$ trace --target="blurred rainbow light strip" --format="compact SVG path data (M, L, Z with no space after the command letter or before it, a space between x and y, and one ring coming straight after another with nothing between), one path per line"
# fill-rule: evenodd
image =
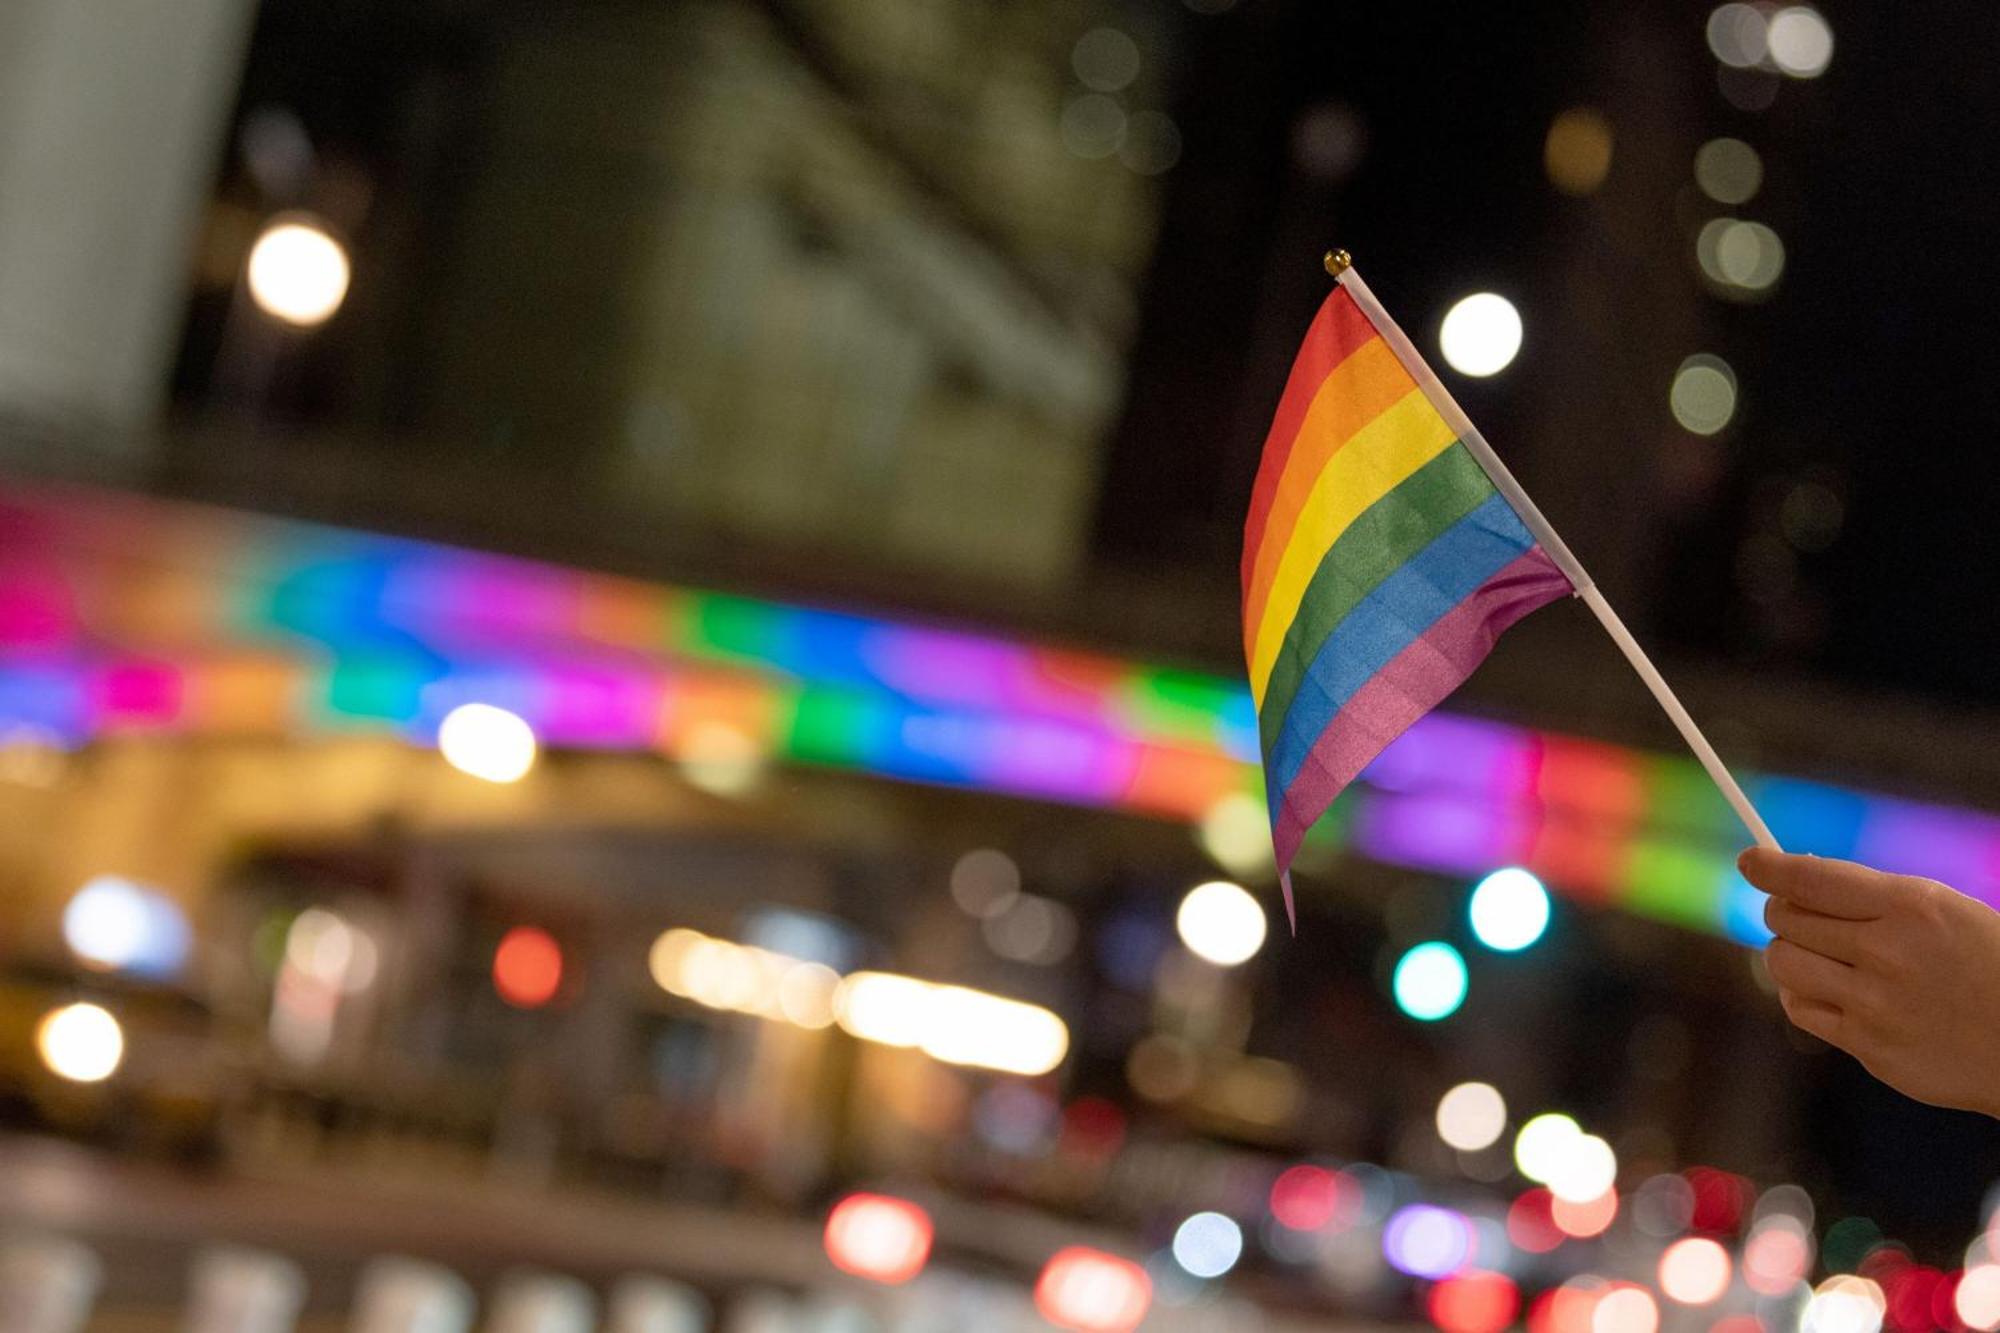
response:
M723 751L1195 822L1229 799L1257 795L1255 714L1242 681L991 636L626 580L418 542L98 492L12 489L0 493L0 737L74 747L99 737L143 733L299 737L378 731L430 746L444 715L462 702L489 702L521 715L545 746L649 751L688 759ZM1387 863L1465 877L1523 864L1569 896L1751 941L1762 940L1761 901L1732 867L1742 831L1693 761L1448 714L1433 714L1388 748L1317 833ZM2000 905L2000 818L1777 776L1747 784L1787 846L1930 875Z

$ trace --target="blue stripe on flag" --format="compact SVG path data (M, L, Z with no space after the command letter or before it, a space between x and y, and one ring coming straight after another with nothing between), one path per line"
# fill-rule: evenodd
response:
M1533 538L1503 495L1496 494L1445 531L1376 587L1328 635L1302 679L1266 768L1279 779L1267 785L1274 800L1291 785L1322 732L1357 690L1448 612L1533 545Z

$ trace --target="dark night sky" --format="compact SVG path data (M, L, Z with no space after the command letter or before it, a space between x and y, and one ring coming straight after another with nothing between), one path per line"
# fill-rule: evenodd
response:
M1700 28L1707 7L1645 5L1654 27L1687 43L1689 144L1725 132L1751 139L1765 156L1766 188L1742 213L1769 221L1786 240L1788 267L1774 300L1710 315L1745 386L1719 486L1667 536L1649 617L1668 648L1977 703L1996 699L1995 554L1990 515L2000 503L2000 467L1984 444L2000 417L2000 353L1989 330L2000 279L2000 93L2000 10L1955 0L1927 7L1826 5L1837 53L1825 78L1785 84L1771 110L1750 115L1727 106L1715 90ZM1181 118L1190 133L1148 299L1127 420L1114 449L1100 520L1101 548L1110 560L1231 570L1254 457L1296 338L1325 289L1313 261L1334 240L1354 251L1408 324L1420 324L1480 276L1514 281L1530 323L1563 319L1560 308L1533 307L1534 276L1591 235L1558 225L1564 203L1541 178L1541 138L1554 111L1598 98L1591 74L1609 63L1586 4L1364 6L1246 3L1191 41ZM1798 586L1817 628L1775 654L1736 582L1736 546L1771 517L1773 486L1803 476L1825 479L1846 498L1847 524L1830 550L1801 557ZM1289 128L1302 110L1332 102L1352 107L1367 129L1367 150L1351 178L1338 185L1306 179L1288 161ZM1560 371L1525 357L1507 385L1475 386L1466 404L1500 439L1514 400L1561 392ZM1692 253L1673 219L1662 219L1662 249Z

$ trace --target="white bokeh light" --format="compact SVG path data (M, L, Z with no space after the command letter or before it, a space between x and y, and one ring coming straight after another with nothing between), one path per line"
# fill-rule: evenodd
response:
M1515 952L1534 944L1545 933L1552 913L1549 895L1541 881L1529 871L1518 867L1508 867L1491 873L1478 883L1470 899L1468 909L1472 931L1484 946L1500 952Z
M1886 1298L1880 1285L1869 1279L1841 1273L1829 1278L1818 1287L1806 1305L1799 1321L1800 1333L1879 1333L1886 1309Z
M1560 1169L1569 1146L1582 1136L1582 1129L1572 1117L1559 1113L1543 1113L1530 1119L1517 1134L1514 1149L1515 1161L1522 1174L1532 1180L1546 1184Z
M1440 349L1448 365L1459 372L1472 377L1487 377L1499 373L1515 360L1523 340L1523 325L1517 308L1504 297L1492 292L1479 292L1460 299L1446 313L1439 334Z
M1469 1152L1483 1150L1498 1140L1506 1128L1507 1111L1503 1095L1495 1088L1483 1082L1467 1082L1452 1088L1440 1100L1436 1114L1438 1132L1443 1141L1454 1148Z
M1175 1262L1192 1276L1207 1279L1223 1276L1235 1266L1242 1253L1243 1239L1241 1229L1235 1221L1218 1212L1200 1212L1189 1217L1176 1229L1171 1248Z
M1720 1299L1728 1289L1732 1271L1732 1262L1728 1251L1715 1240L1705 1237L1686 1237L1668 1246L1661 1256L1658 1267L1659 1288L1668 1298L1685 1305L1706 1305Z
M1555 1197L1568 1202L1582 1204L1603 1197L1615 1184L1617 1165L1615 1153L1608 1142L1596 1135L1580 1134L1567 1140L1555 1156L1554 1166L1545 1182Z
M483 703L468 703L452 709L440 723L437 743L444 758L454 767L470 775L494 783L511 783L525 776L535 762L537 747L533 731L525 720L507 710Z
M111 1076L123 1061L125 1043L122 1029L115 1016L96 1004L74 1003L49 1012L41 1021L36 1032L36 1047L46 1067L61 1078L78 1083L98 1083Z
M1968 1268L1953 1294L1953 1306L1960 1320L1972 1329L1987 1333L2000 1327L2000 1265L1984 1264Z
M1222 966L1234 966L1254 957L1266 938L1267 922L1263 909L1245 889L1226 881L1213 881L1196 886L1182 900L1176 918L1177 931L1188 949L1207 961Z
M1796 78L1816 78L1830 65L1834 45L1832 32L1824 17L1810 6L1796 5L1781 10L1770 18L1768 30L1768 50L1771 61L1784 73Z
M317 219L302 214L274 219L252 246L247 267L247 282L253 300L264 313L297 328L312 328L329 320L343 304L352 273L346 250Z

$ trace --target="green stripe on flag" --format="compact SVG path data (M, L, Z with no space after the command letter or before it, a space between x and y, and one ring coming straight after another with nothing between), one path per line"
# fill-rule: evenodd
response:
M1329 635L1362 599L1454 524L1496 492L1477 460L1461 445L1454 443L1360 514L1326 552L1301 600L1299 613L1288 628L1258 714L1264 752L1271 754L1303 675Z

